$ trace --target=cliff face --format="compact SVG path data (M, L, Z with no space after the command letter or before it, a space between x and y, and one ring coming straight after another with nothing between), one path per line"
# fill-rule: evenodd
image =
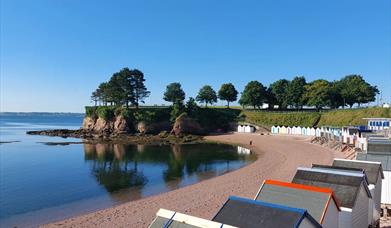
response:
M136 123L128 120L121 115L115 117L111 120L105 120L101 118L94 119L90 117L85 117L82 126L82 130L90 133L96 135L101 135L106 136L124 134L134 133L149 134L157 134L163 131L171 131L171 125L169 121L162 121L154 123L147 123L143 121Z
M82 128L82 130L93 133L94 134L102 134L106 135L115 134L122 134L131 133L132 127L131 129L132 124L123 117L122 116L119 116L115 117L111 120L106 120L102 118L98 118L96 119L89 117L85 117L83 121Z

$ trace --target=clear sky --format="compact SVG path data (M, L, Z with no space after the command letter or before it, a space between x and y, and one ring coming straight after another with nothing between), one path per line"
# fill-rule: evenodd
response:
M187 96L195 96L201 85L210 84L217 90L222 83L231 82L241 91L249 80L258 80L267 86L272 82L281 78L290 79L297 75L304 75L308 81L320 78L335 80L349 74L361 74L370 83L378 86L387 102L391 100L391 0L329 0L325 1L303 0L234 1L230 0L154 0L145 1L61 0L1 0L1 51L0 111L41 111L82 112L84 106L90 104L90 95L100 82L108 80L112 74L124 67L137 68L145 72L147 88L152 92L150 98L146 100L147 104L163 104L162 95L168 82L181 82Z

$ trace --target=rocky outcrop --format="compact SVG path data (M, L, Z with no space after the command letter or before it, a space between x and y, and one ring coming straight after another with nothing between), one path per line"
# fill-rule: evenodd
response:
M166 121L164 121L153 123L145 123L144 121L137 123L137 129L139 133L144 134L158 134L163 131L169 131L171 130L171 126L170 122Z
M95 125L96 119L90 117L86 117L83 119L82 128L83 129L89 131L93 131L93 129Z
M200 135L204 133L204 131L198 122L192 118L189 117L185 114L181 114L176 120L172 130L171 133L176 135L177 136L183 135L186 134L191 134Z
M117 116L115 119L113 127L113 132L117 134L123 134L131 132L131 128L130 125L126 119L122 116Z

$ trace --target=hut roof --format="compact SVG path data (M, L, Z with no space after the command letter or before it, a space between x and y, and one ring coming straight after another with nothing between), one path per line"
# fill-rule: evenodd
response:
M381 163L382 162L377 162L359 161L355 160L339 159L334 159L333 164L331 164L335 167L350 168L356 168L365 170L365 172L367 176L369 184L376 184L379 177L379 175L381 179L384 179L383 169Z
M235 228L232 226L215 222L184 214L164 209L161 209L157 212L156 217L150 225L149 228L160 228L165 227L170 228L168 227L177 228L197 228L201 227L204 228Z
M322 223L326 212L329 206L330 202L335 204L338 210L340 210L339 206L335 197L332 190L328 188L323 188L312 186L283 182L272 180L266 180L260 189L255 199L261 201L270 203L281 204L291 207L299 208L303 208L307 210L319 223Z
M213 219L215 221L224 223L240 227L246 227L250 228L261 227L298 227L304 218L308 218L309 221L317 227L321 227L317 221L304 209L295 208L259 201L247 199L231 196L225 203Z
M353 208L355 204L359 191L362 185L364 187L369 198L371 198L367 183L365 179L365 174L363 173L352 172L340 170L332 170L312 168L298 168L296 173L292 181L294 183L315 186L328 188L332 189L341 206L348 208Z

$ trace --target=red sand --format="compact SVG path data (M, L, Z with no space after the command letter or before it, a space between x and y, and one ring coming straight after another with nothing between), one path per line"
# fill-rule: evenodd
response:
M254 198L260 186L265 179L274 179L284 181L291 181L298 166L310 167L312 163L323 164L331 164L334 157L342 157L343 155L330 150L324 147L310 143L309 138L286 136L273 136L253 134L238 134L211 136L206 138L215 141L241 144L249 148L258 155L258 159L251 164L238 170L192 185L168 192L113 207L92 213L45 225L45 227L93 227L97 226L102 227L147 227L154 218L159 208L163 208L207 219L211 219L229 196L233 195L250 198ZM253 142L252 146L248 146L251 139Z

